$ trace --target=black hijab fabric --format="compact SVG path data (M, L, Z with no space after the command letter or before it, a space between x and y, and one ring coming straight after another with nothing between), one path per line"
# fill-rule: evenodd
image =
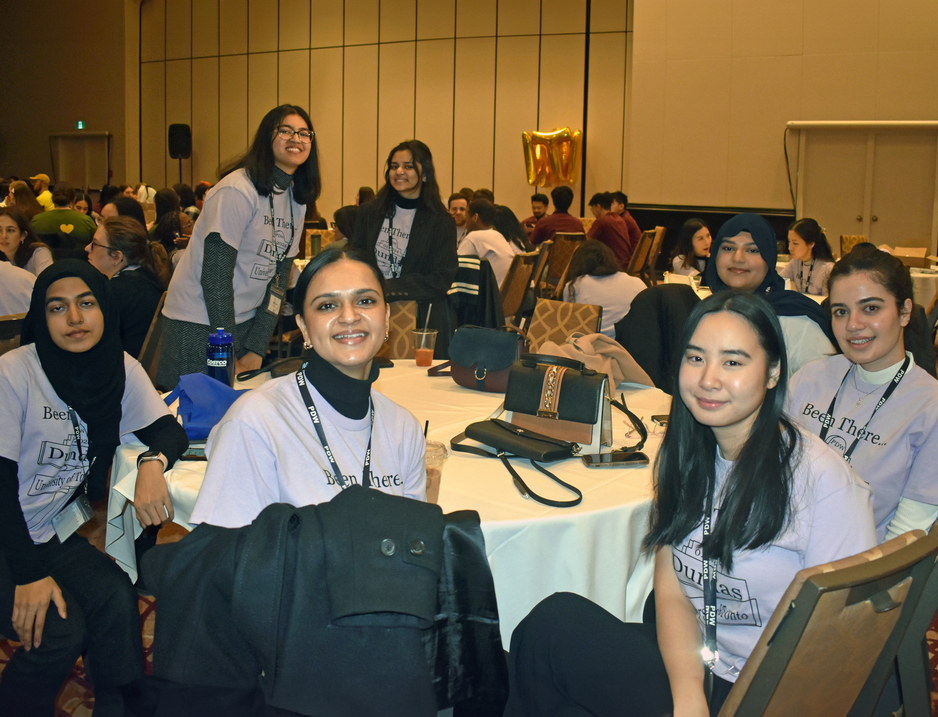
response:
M58 397L74 410L87 426L89 445L88 456L91 463L89 486L92 499L106 492L107 471L114 451L119 444L119 427L122 413L121 402L125 387L124 355L120 338L118 312L111 304L106 277L88 263L74 259L64 259L56 262L40 273L35 283L30 306L22 329L21 344L34 343L43 370ZM58 347L53 341L48 328L45 305L48 289L55 281L74 276L84 281L97 300L104 317L104 331L96 346L82 353L72 353Z
M706 279L713 293L730 289L719 276L717 266L720 247L724 239L735 237L744 231L750 233L768 269L763 280L753 293L762 296L770 303L778 316L805 316L817 324L836 348L838 345L832 331L830 316L818 303L798 292L785 289L785 281L778 273L776 268L778 252L775 232L765 218L755 213L742 213L733 217L722 225L717 235L706 270Z

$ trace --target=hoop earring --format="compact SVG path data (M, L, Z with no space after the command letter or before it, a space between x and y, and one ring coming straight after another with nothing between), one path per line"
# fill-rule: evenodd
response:
M312 344L309 342L304 342L303 347L306 350L312 349Z

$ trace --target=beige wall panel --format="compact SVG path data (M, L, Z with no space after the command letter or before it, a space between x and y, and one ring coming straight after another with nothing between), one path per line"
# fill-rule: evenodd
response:
M589 111L588 122L587 173L581 185L587 198L597 191L610 191L619 189L623 182L622 160L623 148L625 64L626 33L595 34L591 40Z
M197 0L192 6L192 57L201 57L218 55L219 49L219 15L218 0Z
M463 91L456 91L454 107L454 141L453 156L454 178L458 186L493 187L493 175L495 78L495 49L496 43L494 38L470 38L456 41L456 74Z
M871 79L876 76L878 60L877 53L824 55L804 55L803 64L800 119L809 120L860 120L875 118L876 96L870 91Z
M165 0L152 0L142 4L140 9L141 15L140 21L141 25L140 47L141 61L146 62L161 60L165 59Z
M667 0L666 59L671 60L684 60L722 58L731 56L732 44L732 0L711 0L704 2L697 0Z
M376 186L380 151L377 144L378 89L377 85L378 49L376 45L357 47L349 47L345 49L343 138L343 187L342 196L348 198L362 185Z
M352 202L342 196L342 90L343 52L341 48L310 50L310 105L308 109L316 132L316 140L319 153L322 190L318 206L323 215L329 217L336 208Z
M875 119L890 120L938 120L938 51L927 52L879 53L875 93L877 99Z
M560 34L579 33L585 31L585 12L586 4L582 2L571 3L567 0L541 0L541 33L546 34Z
M166 35L166 59L182 59L191 57L192 8L190 0L166 0L166 27L168 31Z
M252 137L261 120L267 112L279 104L277 95L278 89L278 53L262 53L264 54L248 55L248 133Z
M310 47L338 47L342 45L344 33L344 0L311 0L310 5L311 9L310 16Z
M783 208L792 209L781 139L787 120L799 119L802 66L802 57L734 58L732 68L732 94L728 127L731 140L727 168L727 205Z
M309 111L310 67L310 53L307 49L278 53L279 78L277 104L295 104Z
M878 44L879 0L812 0L804 5L804 53L809 54L840 54L858 52L866 49L876 51ZM889 3L890 10L896 3Z
M441 192L447 196L452 193L453 175L454 60L455 44L452 40L430 40L418 42L416 51L415 124L415 136L428 145L432 152ZM456 88L456 92L466 92L461 81ZM421 7L429 3L421 2Z
M345 32L344 39L346 46L374 43L378 42L379 18L379 0L345 0Z
M310 0L280 0L279 19L279 50L304 49L310 47Z
M433 39L453 37L455 26L455 0L422 0L417 3L417 39Z
M141 142L142 152L141 179L156 187L166 186L165 162L164 158L168 156L165 129L165 63L146 63L141 66ZM115 177L118 184L124 179Z
M712 205L725 205L726 199L731 87L731 61L727 59L668 62L665 78L666 92L664 108L664 139L662 149L662 183L659 196L650 200L666 203L678 203ZM692 111L687 110L687 97L697 98ZM640 201L638 195L629 200ZM650 201L642 196L641 201Z
M903 2L881 2L879 9L879 42L878 49L883 52L925 50L938 51L938 4L933 0L903 0Z
M219 0L219 42L220 54L225 55L243 53L247 52L248 46L248 0Z
M803 165L805 174L803 197L804 216L815 218L825 229L825 233L835 254L839 254L839 237L843 234L863 234L863 223L856 218L864 214L864 197L866 177L867 143L867 131L856 131L812 129L807 131L806 148Z
M276 51L278 47L278 37L279 25L278 21L279 9L278 0L248 0L248 51L252 53Z
M459 0L456 4L456 37L483 37L494 36L496 31L496 8L498 4L496 0Z
M804 0L733 0L732 11L732 56L781 56L802 54L804 25Z
M383 44L379 46L378 129L378 150L379 159L383 158L389 150L400 142L414 137L415 75L415 42L403 43Z
M497 55L495 118L495 165L493 190L499 203L512 207L520 221L530 215L529 198L537 189L527 184L521 133L536 129L537 107L538 37L501 37L498 42Z
M634 8L634 30L632 34L633 48L633 61L638 62L656 62L665 60L667 48L668 10L668 3L652 0L636 0Z
M591 7L591 32L600 32L625 31L627 27L627 21L628 5L634 5L634 0L630 3L622 0L592 0Z
M497 27L499 37L511 35L538 35L540 26L540 0L512 0L512 2L498 2Z
M193 87L192 102L192 126L193 146L191 186L195 186L199 181L216 181L219 161L218 139L219 135L219 74L217 57L192 60Z
M417 0L382 0L380 4L380 42L399 42L415 40L416 10Z
M166 62L166 72L167 84L165 92L165 124L167 131L170 124L183 124L192 125L191 105L192 101L192 65L191 60L178 60ZM179 160L170 158L168 150L168 137L164 137L164 147L167 183L163 186L170 186L180 181ZM191 182L191 158L182 160L182 182Z
M225 164L245 151L249 142L249 136L247 110L247 95L248 87L246 54L219 58L219 151L219 162ZM256 126L250 130L252 138Z
M876 138L872 195L872 214L878 221L872 224L870 234L876 244L887 243L892 246L907 246L930 247L932 219L935 197L936 142L934 131L927 133L878 133Z

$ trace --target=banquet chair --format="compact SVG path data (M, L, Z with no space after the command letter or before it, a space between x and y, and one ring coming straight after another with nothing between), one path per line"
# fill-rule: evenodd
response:
M602 307L598 305L556 301L547 299L538 299L527 331L530 353L537 353L541 345L547 341L562 344L575 333L588 334L600 333L602 318Z
M415 357L412 331L417 328L417 302L412 300L390 302L389 336L387 341L377 355L392 359L411 359Z
M162 311L168 292L164 292L159 301L148 331L144 340L138 359L155 387L162 341L163 318Z
M779 603L721 709L719 717L814 715L859 717L873 714L879 697L893 667L897 652L938 555L938 531L930 536L917 529L855 556L799 571Z
M561 289L563 280L566 274L573 255L580 243L586 241L586 235L582 233L574 233L556 232L553 237L553 246L550 253L544 280L546 288L554 296Z
M665 227L660 226L656 226L653 239L649 248L646 259L642 267L639 271L639 277L645 282L646 286L657 286L657 279L656 266L665 232Z
M20 343L20 336L26 313L19 314L15 314L0 316L0 355L18 347Z
M474 255L459 255L456 277L447 293L447 300L455 313L457 326L468 325L497 328L504 324L504 319L497 281L489 261Z
M642 233L640 240L634 251L626 271L629 275L641 278L640 273L644 268L652 244L656 233L656 230L649 230Z
M499 291L504 318L520 327L521 319L519 315L526 296L531 288L531 278L539 258L539 252L534 251L516 254L502 283Z
M868 238L864 235L840 235L840 257L844 256L851 251L854 246L859 243L866 242Z

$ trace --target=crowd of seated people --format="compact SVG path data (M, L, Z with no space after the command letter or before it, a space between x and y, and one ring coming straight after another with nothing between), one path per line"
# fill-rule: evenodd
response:
M515 254L533 249L558 232L584 233L567 185L531 197L532 215L522 222L487 189L459 190L443 203L430 148L418 139L399 143L386 156L383 187L362 189L334 214L335 243L310 260L287 295L304 219L321 192L317 139L310 116L298 105L280 105L263 117L251 145L214 186L105 186L98 200L43 175L8 183L0 217L0 313L27 313L20 347L0 356L0 412L9 427L0 443L0 632L23 643L0 675L0 715L51 714L56 693L82 651L100 714L129 714L146 702L136 596L128 576L84 539L59 528L58 516L81 510L82 498L106 493L110 460L120 443L142 442L133 505L142 527L153 528L173 518L165 475L188 442L136 359L161 296L167 291L159 384L171 389L185 373L202 372L208 333L221 326L233 335L237 369L261 369L284 301L292 303L307 359L299 371L270 381L233 403L208 437L205 474L191 522L236 530L249 525L271 504L317 505L356 484L417 501L426 501L425 435L412 412L372 390L379 373L375 358L388 336L392 302L412 300L441 336L436 358L444 358L455 320L446 300L460 254L487 258L500 284ZM910 272L899 259L863 244L835 262L819 222L805 217L789 226L790 263L780 274L776 233L763 216L743 212L726 221L714 235L702 220L688 218L667 264L676 273L702 276L712 295L696 303L679 332L669 423L658 453L645 549L654 563L654 590L648 623L626 623L580 595L554 594L535 607L513 632L509 652L510 694L505 714L716 714L761 635L762 625L718 618L715 635L702 630L701 613L711 599L687 574L713 568L722 581L745 581L767 619L798 570L851 555L938 519L938 388L932 356L907 350L916 325ZM611 338L641 292L662 290L625 273L641 233L621 192L602 192L588 201L595 219L569 262L563 300L603 306L601 333ZM59 489L36 493L38 454L48 442L75 446L51 479ZM88 260L57 259L41 238L66 227ZM702 687L707 670L715 677L709 696ZM704 646L715 655L707 664L700 657Z

